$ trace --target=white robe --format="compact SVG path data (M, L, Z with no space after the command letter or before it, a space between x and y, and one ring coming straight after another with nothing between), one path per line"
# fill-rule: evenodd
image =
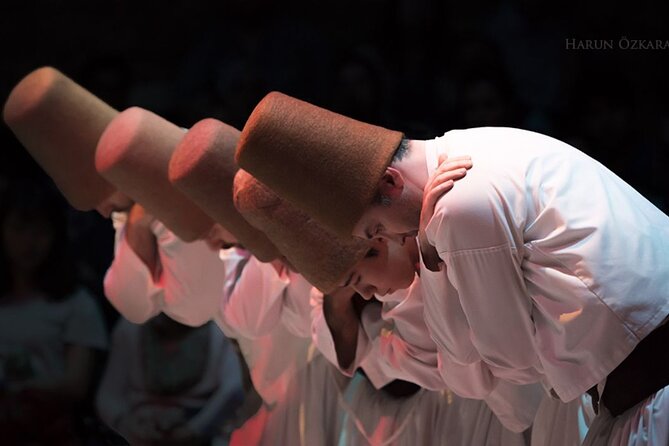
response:
M232 436L230 444L234 446L287 444L294 445L331 445L338 433L334 415L338 408L339 377L333 366L323 359L311 343L309 294L312 288L300 275L285 270L280 273L270 264L260 262L245 251L233 249L221 252L221 259L235 271L227 276L216 319L220 325L246 339L240 346L247 362L254 386L265 402L260 411Z
M156 278L128 244L124 234L125 214L114 214L114 221L117 232L115 258L105 277L105 292L109 300L126 319L136 323L141 323L162 312L179 322L195 326L213 319L225 334L236 339L249 369L254 387L263 400L263 405L258 413L232 435L231 445L303 444L314 445L331 443L330 439L323 437L323 426L332 407L337 407L337 399L324 400L319 394L327 387L335 389L333 366L323 361L313 360L319 356L310 352L310 307L308 297L311 287L302 277L293 273L278 274L271 265L260 263L246 251L237 249L214 252L202 241L184 243L157 221L150 226L157 239L160 271ZM307 418L296 415L306 405L309 409Z
M354 378L342 397L343 414L341 444L415 444L419 437L427 442L417 444L490 445L523 445L526 441L521 433L532 424L542 392L540 388L529 386L509 386L500 392L493 392L486 401L461 398L448 390L439 372L436 346L430 338L423 319L422 289L420 279L416 277L410 288L383 297L383 305L367 305L362 312L355 360L343 373ZM337 365L333 339L323 315L322 300L313 293L315 341L328 359ZM395 378L413 382L424 388L416 394L404 399L393 398L377 390ZM369 382L353 373L359 367L364 370Z
M602 390L606 377L669 313L669 218L608 169L567 144L533 132L507 128L480 128L447 132L443 137L425 142L428 173L435 171L439 153L450 156L471 155L474 166L463 180L439 200L425 233L444 262L441 272L420 271L425 284L425 318L438 347L444 379L456 393L482 399L502 381L521 383L539 382L566 402L576 399L595 384Z
M212 319L217 312L223 284L226 278L226 266L219 261L218 253L210 249L204 241L185 243L179 239L161 223L157 221L151 224L151 229L157 240L158 250L158 274L149 270L128 243L125 234L126 213L113 213L112 217L116 231L115 256L104 278L105 295L113 306L128 320L135 323L142 323L162 312L178 322L192 326L199 326Z

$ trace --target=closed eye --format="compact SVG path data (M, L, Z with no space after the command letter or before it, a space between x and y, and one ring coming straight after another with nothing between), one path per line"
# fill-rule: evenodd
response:
M379 224L372 229L374 230L369 231L369 230L365 232L365 234L368 239L372 239L379 235L383 230L384 229L383 225Z

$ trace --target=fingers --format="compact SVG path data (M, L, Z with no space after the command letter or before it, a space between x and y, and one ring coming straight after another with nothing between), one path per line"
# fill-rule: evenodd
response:
M434 212L435 206L437 202L442 196L453 188L454 182L453 180L447 180L433 187L424 195L423 200L423 204L422 208L421 215L432 215Z
M468 171L473 165L472 161L470 156L461 156L448 158L444 153L439 156L439 164L436 170L430 176L424 189L422 209L421 210L421 227L422 229L433 214L436 204L442 196L452 189L455 182L466 176Z
M458 172L457 177L458 179L463 177L465 175L459 172L465 171L470 169L473 165L469 157L464 157L461 159L452 159L441 164L437 168L430 176L428 180L427 185L429 185L435 182L436 178L445 173L452 172Z
M463 168L454 170L450 170L440 173L433 178L431 185L433 187L441 183L451 180L455 181L460 179L467 175L467 169Z
M447 161L455 161L464 160L466 159L471 160L471 157L468 155L464 155L452 157L448 157L448 155L443 153L438 155L438 164L442 164Z
M134 204L130 210L128 218L128 222L135 225L140 225L148 227L150 226L154 219L154 217L146 211L144 207L136 203Z
M461 179L466 176L467 172L467 168L460 168L453 170L447 170L443 172L436 172L429 180L424 189L424 193L426 194L432 189L438 185L444 183L448 181L456 181Z
M436 185L430 189L426 196L427 200L436 202L443 194L449 191L453 188L454 184L454 180L448 180ZM432 208L434 207L434 203L432 203Z
M435 175L432 177L424 190L423 205L422 212L426 212L430 215L433 214L436 203L442 195L451 190L454 186L454 182L466 176L468 168L462 167L452 170L448 169L442 172L435 172ZM460 161L454 163L460 163Z
M451 159L439 165L435 171L435 173L445 172L446 171L460 169L470 169L473 164L471 159L459 159L455 160Z

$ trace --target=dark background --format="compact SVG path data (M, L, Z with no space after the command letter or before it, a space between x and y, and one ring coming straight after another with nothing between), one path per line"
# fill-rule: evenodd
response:
M407 132L410 137L430 138L454 128L488 125L512 125L543 132L570 142L599 159L662 206L665 199L662 168L669 137L667 106L669 94L667 83L669 49L631 49L632 40L660 41L669 48L668 6L644 4L613 6L607 2L542 2L525 0L449 2L434 0L343 0L273 2L266 0L175 1L163 4L145 1L114 0L109 2L5 0L0 8L2 56L0 95L4 100L13 85L33 68L51 64L120 110L134 104L150 109L185 127L204 117L215 117L241 128L254 105L270 90L279 90L351 116ZM34 174L33 164L3 125L0 175ZM610 41L614 49L585 49L589 39L593 47ZM619 49L619 39L629 38L630 50Z
M669 157L669 7L666 1L657 5L642 3L613 6L608 2L543 2L527 0L469 1L409 0L277 1L262 0L149 2L141 0L111 0L107 2L42 0L5 0L0 7L0 96L3 102L14 84L30 71L45 64L54 66L119 110L134 105L145 107L186 128L204 117L214 117L240 128L256 103L268 92L275 89L365 121L404 131L411 138L432 138L454 128L494 125L514 126L535 130L569 142L605 164L666 212ZM71 212L72 246L79 258L84 281L98 297L110 327L117 316L101 294L101 280L112 256L113 234L110 222L93 213ZM3 124L0 131L0 187L13 177L41 178L43 174ZM653 49L633 49L633 40L653 41ZM604 40L613 48L602 49Z
M151 2L144 0L116 0L104 2L41 0L9 0L0 5L0 43L1 47L0 94L3 101L20 78L39 66L52 65L119 110L134 105L145 107L186 128L204 117L214 117L240 128L256 103L270 90L278 90L359 119L400 130L415 138L433 138L450 129L488 125L516 126L542 132L569 142L608 166L660 207L667 211L669 140L669 7L667 3L612 6L609 2L507 0L450 2L435 0L296 0L284 2L261 0ZM80 258L85 281L97 293L111 323L117 316L101 294L101 279L112 257L113 233L110 223L96 214L71 211L73 246ZM0 186L13 177L43 177L42 173L4 124L0 131ZM653 42L653 49L632 49L633 41ZM613 49L602 49L604 41L611 43Z

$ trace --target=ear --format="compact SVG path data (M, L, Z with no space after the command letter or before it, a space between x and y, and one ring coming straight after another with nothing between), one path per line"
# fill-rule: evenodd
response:
M404 180L402 174L395 168L389 166L386 169L379 182L379 193L392 199L398 198L402 193L404 186Z

